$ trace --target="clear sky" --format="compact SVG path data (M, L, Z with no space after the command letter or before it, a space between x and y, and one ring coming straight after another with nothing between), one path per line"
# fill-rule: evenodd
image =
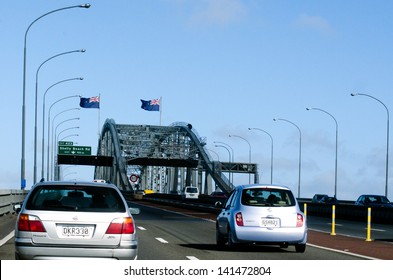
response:
M78 95L89 97L101 95L101 109L72 110L59 116L55 123L79 116L80 121L70 121L58 128L58 132L77 126L81 128L64 132L60 135L81 146L91 146L96 153L99 132L105 120L112 117L117 124L160 124L160 113L141 110L141 99L162 98L162 125L168 125L178 121L191 123L201 136L207 138L207 148L216 152L222 161L228 161L228 150L215 146L214 141L225 142L233 148L235 161L248 162L249 145L244 140L227 136L231 134L244 137L251 144L252 162L259 164L260 182L270 182L270 137L261 131L248 131L249 127L263 129L272 136L274 145L273 182L289 186L297 195L299 168L299 132L295 126L285 121L273 121L274 118L288 120L299 127L301 132L301 197L311 197L316 193L334 194L335 160L335 118L338 124L337 198L354 200L362 193L384 194L387 145L387 111L379 102L367 96L350 96L354 92L370 95L382 101L389 109L393 107L393 1L350 0L330 1L300 0L200 0L98 1L90 0L91 8L60 11L42 18L31 27L27 35L26 98L26 171L27 187L33 183L35 81L38 76L38 146L37 175L41 175L42 95L52 85L67 78L84 77L83 81L74 80L56 85L47 92L46 108L63 97ZM49 11L86 2L58 0L17 0L3 3L0 14L0 77L2 137L1 146L0 188L20 188L23 60L24 34L30 23ZM92 167L70 167L66 179L92 180ZM52 108L52 115L80 106L78 98L68 98ZM85 48L86 53L72 53L54 58L37 70L45 60L58 54ZM389 166L389 198L393 201L393 170ZM248 177L237 176L235 183L248 183ZM316 110L307 111L306 107L320 108L332 115Z

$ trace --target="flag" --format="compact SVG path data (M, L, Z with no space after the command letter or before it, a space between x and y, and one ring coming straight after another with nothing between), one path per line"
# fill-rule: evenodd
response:
M149 111L159 111L160 109L160 99L144 100L141 99L142 104L141 107L143 109Z
M99 96L94 96L96 97L85 98L81 97L80 100L80 107L85 108L99 108L100 99Z

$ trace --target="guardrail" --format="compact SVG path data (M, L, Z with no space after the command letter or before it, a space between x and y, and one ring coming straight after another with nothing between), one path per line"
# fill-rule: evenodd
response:
M218 213L222 210L214 207L214 203L217 201L225 202L225 199L215 198L205 195L201 195L198 200L189 201L189 203L181 201L181 195L162 194L156 193L158 194L150 194L143 196L143 199L154 201L157 203L166 204L175 204L180 207L184 207L206 211L214 213ZM367 221L368 215L368 207L355 205L354 202L344 201L335 205L335 218L339 219L357 221ZM332 204L312 203L307 199L299 199L299 206L303 212L305 204L307 205L307 215L325 217L332 217ZM371 219L373 223L389 224L393 224L393 207L373 207L371 210ZM132 194L128 193L124 193L126 199L134 199Z
M5 190L0 190L0 215L2 215L15 212L13 206L18 203L22 203L27 195L28 191L24 190L8 189L3 189Z

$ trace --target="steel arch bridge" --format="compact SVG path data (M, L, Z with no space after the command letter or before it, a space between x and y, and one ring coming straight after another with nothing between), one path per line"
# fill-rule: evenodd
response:
M186 179L186 184L195 184L195 182L191 182L191 169L198 175L197 184L200 190L202 190L202 173L205 172L205 187L209 177L213 180L218 188L227 193L231 191L233 185L223 173L223 165L219 162L212 160L210 155L205 147L205 141L198 134L191 124L179 122L168 126L142 125L116 124L113 119L107 119L103 126L98 145L97 156L106 156L113 157L113 166L96 166L94 174L95 178L103 179L115 184L122 190L133 190L137 185L130 180L131 173L134 177L143 178L149 172L148 168L158 168L165 171L165 176L161 176L161 180L166 179L162 181L162 185L166 185L166 191L177 190L179 168L183 168L187 170ZM253 169L251 173L256 173L256 166L252 165ZM149 182L146 181L142 183L148 186ZM249 168L247 172L251 172Z
M193 169L199 170L199 174L204 170L215 182L217 186L225 192L229 192L232 188L231 184L221 171L217 162L212 161L209 154L204 148L205 143L191 125L186 123L175 123L170 126L116 124L113 119L107 119L103 127L99 141L97 155L100 156L109 156L113 157L113 165L109 167L101 166L97 166L95 170L95 178L99 178L114 183L122 190L131 190L135 187L129 179L130 174L136 174L140 177L147 173L147 168L152 166L159 167L165 167L166 171L170 170L177 173L177 169L182 167L189 170ZM167 183L171 189L175 189L178 181L176 174L171 181ZM188 173L187 182L186 184L190 184L190 173ZM201 180L197 181L201 184Z

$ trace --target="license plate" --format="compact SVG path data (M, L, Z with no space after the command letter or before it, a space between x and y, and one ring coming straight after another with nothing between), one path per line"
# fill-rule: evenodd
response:
M60 237L65 238L81 237L85 238L89 238L92 236L93 232L93 226L85 226L65 225L61 225L63 226L59 226L57 230Z
M269 218L270 219L262 218L261 221L261 226L264 227L280 227L280 221L279 219L275 219Z

